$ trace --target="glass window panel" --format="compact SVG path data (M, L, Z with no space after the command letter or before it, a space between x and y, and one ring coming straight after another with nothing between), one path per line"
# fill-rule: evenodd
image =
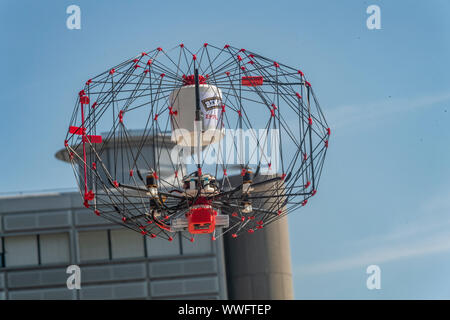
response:
M207 254L212 252L212 245L211 234L200 234L194 235L194 242L191 242L190 239L192 237L190 233L184 232L182 237L183 255Z
M107 230L101 230L99 231L83 231L78 233L79 250L80 256L80 261L102 260L109 259L109 254L108 239Z
M0 267L4 267L3 249L3 239L4 238L0 237Z
M126 229L120 229L116 230L111 230L111 235L112 257L114 259L121 258L142 257L144 256L144 240L142 235L132 230Z
M180 248L178 235L172 240L174 241L169 241L166 239L158 237L154 238L146 237L147 245L147 251L148 257L169 256L175 256L180 254Z
M36 235L31 235L29 236L17 236L7 237L4 239L5 243L5 266L9 267L13 266L17 266L38 265L38 258L37 239Z
M70 258L70 254L69 237L68 233L57 233L55 234L44 234L40 235L40 244L41 262L42 264L59 263L64 263L69 262Z

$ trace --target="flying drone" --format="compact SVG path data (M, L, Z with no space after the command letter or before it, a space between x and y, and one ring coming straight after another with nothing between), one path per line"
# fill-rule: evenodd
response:
M172 241L176 234L188 234L192 242L196 234L210 234L213 241L227 233L236 238L244 232L253 233L305 205L316 194L331 133L310 83L303 72L250 51L227 45L219 47L206 43L200 49L191 52L183 43L169 50L158 48L127 60L88 80L78 95L64 144L75 174L84 206L99 216L132 229L152 238L161 237Z

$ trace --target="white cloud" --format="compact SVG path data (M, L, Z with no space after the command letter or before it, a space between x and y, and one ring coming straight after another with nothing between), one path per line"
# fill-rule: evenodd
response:
M439 193L434 195L418 206L418 214L413 221L401 225L393 228L387 233L364 238L355 243L349 243L347 247L357 254L326 261L321 261L295 266L293 272L302 276L334 272L356 268L364 268L371 264L379 264L392 261L409 259L415 257L450 251L450 187ZM353 125L370 121L374 122L391 114L432 107L439 103L450 101L450 91L440 94L413 98L391 99L359 106L344 106L334 109L327 113L333 127L339 127L347 125Z
M449 251L450 249L450 233L445 234L435 235L421 241L406 243L389 247L381 247L374 249L370 249L355 256L307 265L299 266L294 269L295 273L303 276L306 275L327 273L341 271L356 268L364 268L372 264L379 264L392 261L411 258L419 256Z
M302 276L314 274L318 274L334 272L346 270L354 268L364 268L372 264L378 264L398 260L402 260L421 256L450 251L450 188L444 192L434 195L420 206L420 216L410 224L395 228L388 233L366 238L359 241L357 245L360 249L358 253L352 256L344 257L328 261L323 261L294 267L294 272Z
M440 94L419 97L397 98L392 99L390 98L376 102L372 102L367 104L353 105L344 105L327 111L326 116L333 128L337 128L345 126L359 124L377 120L392 114L428 107L450 100L450 92L445 92Z

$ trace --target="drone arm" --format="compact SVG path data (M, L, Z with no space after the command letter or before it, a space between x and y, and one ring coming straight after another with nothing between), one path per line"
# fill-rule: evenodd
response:
M119 187L123 187L124 188L138 191L147 192L148 192L148 190L143 188L138 187L124 184L120 183L119 182Z
M229 195L234 193L237 192L242 189L243 185L243 184L240 185L231 190L220 193L219 195L211 196L211 198L217 197L221 197ZM251 184L250 187L253 187L266 184L267 183L269 183L281 180L283 179L280 177L276 177L271 179L270 179L254 183Z
M276 215L278 213L276 212L259 208L253 208L253 211L256 212L261 213L272 214ZM235 209L239 209L239 206L234 205L229 203L220 203L220 205L224 205L231 208Z
M128 189L139 191L147 193L150 191L147 189L129 185L119 183L119 187L122 187ZM172 193L158 192L159 194L164 196L171 197L184 200L187 197L176 195Z

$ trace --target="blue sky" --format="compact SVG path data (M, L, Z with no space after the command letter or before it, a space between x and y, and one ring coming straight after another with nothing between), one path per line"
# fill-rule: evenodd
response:
M0 79L1 113L1 159L0 192L73 187L75 182L70 166L54 159L54 153L61 148L77 92L87 79L140 52L158 47L172 47L183 41L194 49L205 42L221 45L227 43L246 48L303 70L314 87L333 133L318 194L305 209L289 218L295 297L299 299L321 298L370 299L450 298L450 129L450 63L450 3L444 0L422 1L150 1L4 1L0 1L0 37L2 44L0 64L3 75ZM380 265L382 290L367 290L365 269L372 264ZM73 3L81 7L81 30L67 30L66 25L66 8ZM366 8L373 3L381 7L381 30L368 30Z

